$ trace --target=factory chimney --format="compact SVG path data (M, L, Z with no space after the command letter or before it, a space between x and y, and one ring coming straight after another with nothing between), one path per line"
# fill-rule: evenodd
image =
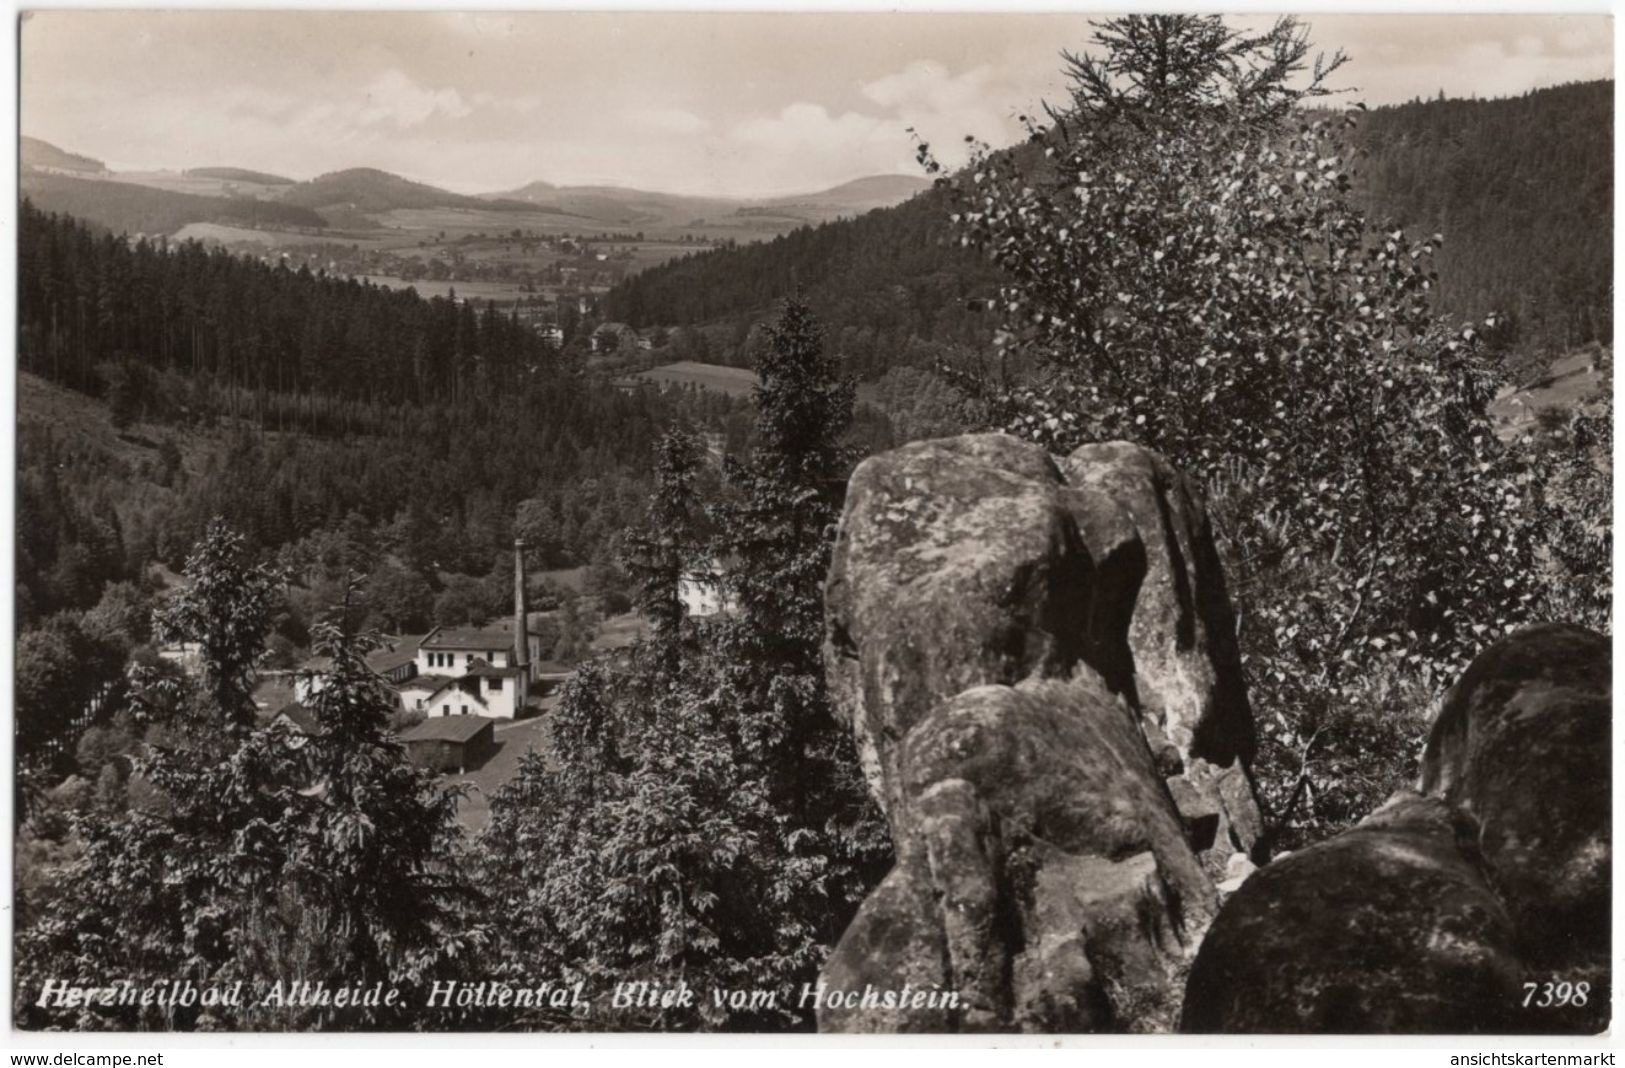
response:
M515 568L514 603L514 665L523 669L521 693L527 692L530 679L530 666L526 601L526 583L524 557L525 541L521 538L516 538L514 544Z

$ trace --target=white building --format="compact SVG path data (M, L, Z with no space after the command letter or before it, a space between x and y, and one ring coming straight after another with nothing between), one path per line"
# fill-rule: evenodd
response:
M477 659L474 664L458 676L445 679L423 699L422 710L428 718L458 715L473 715L506 719L516 718L528 695L528 679L525 670L519 667L499 667Z
M725 572L718 564L706 562L687 571L679 579L678 594L688 618L701 618L730 613L732 609L726 594Z
M414 661L417 674L462 675L479 660L496 667L515 667L516 642L512 625L496 624L477 628L435 628L419 642ZM541 659L540 638L527 633L528 660L534 664Z

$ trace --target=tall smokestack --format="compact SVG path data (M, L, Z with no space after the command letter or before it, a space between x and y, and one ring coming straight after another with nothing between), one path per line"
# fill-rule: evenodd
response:
M515 666L525 669L523 677L527 684L529 679L529 665L528 624L526 608L526 589L524 555L525 543L522 538L516 538L514 543L515 565L514 610L514 634Z

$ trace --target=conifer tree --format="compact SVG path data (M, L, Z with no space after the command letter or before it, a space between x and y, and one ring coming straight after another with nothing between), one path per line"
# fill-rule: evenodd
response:
M533 904L524 930L504 943L503 967L519 972L550 966L596 981L638 979L779 992L776 1007L696 1006L614 1011L600 1005L567 1025L588 1028L774 1029L811 1027L812 1018L792 997L799 983L813 981L830 948L891 859L885 826L863 785L852 739L830 713L820 662L822 590L836 505L830 485L844 473L839 438L850 417L851 386L839 380L807 307L793 301L772 330L761 360L757 450L730 472L731 499L710 502L719 526L712 555L725 564L728 615L683 621L674 594L682 526L695 515L688 488L695 454L692 441L670 437L661 449L662 485L652 509L654 529L633 540L632 562L665 615L655 639L631 651L621 671L600 660L583 666L567 687L552 724L557 769L532 760L495 799L480 862L493 883Z
M701 552L699 524L701 506L694 488L703 446L700 438L680 427L666 433L657 447L654 491L644 526L628 534L623 560L636 584L638 610L651 622L651 642L660 652L674 670L685 608L680 595L685 572L706 569L708 561L697 558Z

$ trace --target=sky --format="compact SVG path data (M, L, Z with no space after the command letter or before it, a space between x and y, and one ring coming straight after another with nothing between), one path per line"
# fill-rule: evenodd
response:
M468 194L513 189L535 180L564 184L610 184L689 194L767 196L814 190L873 174L918 174L911 127L952 165L969 135L998 146L1019 139L1019 116L1065 95L1059 51L1087 46L1089 15L1025 13L432 13L53 10L28 13L21 29L21 131L125 171L237 165L301 179L348 167L371 166ZM1306 16L1316 48L1346 50L1352 60L1335 83L1371 106L1437 95L1491 97L1613 75L1612 21L1606 15L1317 15Z

